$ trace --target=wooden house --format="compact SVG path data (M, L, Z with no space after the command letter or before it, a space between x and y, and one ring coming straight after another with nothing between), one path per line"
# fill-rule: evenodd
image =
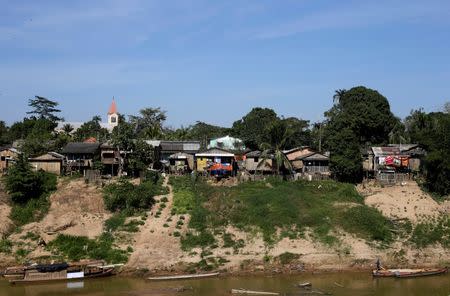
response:
M29 162L32 168L36 171L42 170L51 173L58 175L62 175L63 173L65 161L65 156L55 152L49 152L34 158L29 158Z
M74 171L78 171L82 173L89 169L93 169L94 159L100 160L100 144L98 143L70 142L63 148L62 153L67 159L66 171L69 172Z
M313 149L308 146L299 146L301 147L292 148L294 149L284 150L283 152L290 162L293 167L293 169L297 171L302 169L303 165L303 163L301 159L297 160L296 159L301 157L312 153L315 152Z
M114 147L111 143L104 143L100 145L100 156L101 162L104 167L104 173L114 176L118 175L120 168L124 161L124 151L121 151L118 147Z
M313 176L315 175L328 176L330 175L329 164L329 157L326 155L318 152L312 151L312 152L300 156L296 158L291 162L296 172L300 173L304 176L310 175Z
M273 155L269 155L265 160L261 156L262 152L257 150L256 151L252 151L245 154L245 158L244 165L245 170L251 173L261 173L263 174L268 173L270 174L275 172L276 171L275 162Z
M217 148L214 148L201 152L195 154L196 164L196 168L198 172L207 172L211 175L219 176L224 175L234 175L237 169L235 161L235 154L226 150Z
M192 155L195 155L195 153L199 152L201 146L199 141L177 141L155 140L147 140L146 143L154 147L155 151L155 159L158 159L164 163L168 163L171 155L178 153L184 153Z
M182 174L191 172L194 168L194 157L192 154L182 153L184 152L179 152L169 156L169 173Z
M20 153L16 148L6 147L2 147L4 148L0 148L0 174L4 174L6 173L8 168L17 158Z

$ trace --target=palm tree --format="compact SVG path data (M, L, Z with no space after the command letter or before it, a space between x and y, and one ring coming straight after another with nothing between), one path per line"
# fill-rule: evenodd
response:
M260 146L263 151L261 155L261 159L256 167L259 168L266 164L269 159L271 159L275 162L277 174L280 175L282 168L286 169L292 172L293 170L292 164L283 152L283 150L285 147L286 143L291 136L292 132L283 121L277 121L269 126L268 138L266 142L262 143Z
M63 125L62 129L65 133L65 134L69 135L74 129L73 126L68 123L67 123Z
M337 89L339 90L335 90L335 94L333 96L333 101L338 104L341 102L341 99L344 95L346 91L345 89Z

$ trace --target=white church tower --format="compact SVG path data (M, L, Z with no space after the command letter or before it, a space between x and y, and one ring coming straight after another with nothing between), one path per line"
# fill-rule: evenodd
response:
M111 129L117 126L118 124L119 116L117 112L117 107L114 98L114 96L108 112L108 124L111 128Z

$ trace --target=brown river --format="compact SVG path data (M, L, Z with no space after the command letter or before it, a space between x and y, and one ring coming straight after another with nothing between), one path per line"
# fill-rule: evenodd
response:
M200 296L213 295L231 295L230 290L242 288L249 290L273 292L277 292L281 295L386 295L404 296L402 295L419 296L450 295L450 275L445 275L411 279L398 279L392 278L374 279L367 273L346 273L316 274L304 274L296 276L278 276L270 277L264 276L224 277L196 280L153 282L135 278L114 277L102 279L94 279L76 282L64 283L53 283L11 286L6 280L0 279L0 296L53 296L76 295L104 296L173 295L187 296L196 295ZM294 285L309 281L312 285L312 290L304 290Z

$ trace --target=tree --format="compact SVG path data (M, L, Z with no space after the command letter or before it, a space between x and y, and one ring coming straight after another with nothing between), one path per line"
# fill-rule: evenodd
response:
M10 143L9 136L9 130L4 121L0 121L0 145L2 145Z
M64 124L62 128L63 132L67 135L70 135L71 133L74 129L74 128L71 124L67 123L65 124Z
M311 130L309 128L309 121L300 119L293 117L282 119L286 126L286 129L290 131L290 137L286 141L285 146L288 148L292 148L300 146L311 146L312 142Z
M62 111L56 108L59 104L56 102L43 97L37 96L35 96L35 99L30 99L28 104L33 110L26 113L35 115L39 118L42 119L46 119L51 121L54 122L62 120L63 119L59 117L55 114L60 112Z
M243 140L245 144L248 148L256 150L264 142L264 138L268 136L268 129L270 125L279 119L276 114L274 110L266 108L261 108L257 107L259 108L254 108L246 115L241 119L233 123L232 130L232 134L237 137Z
M230 129L228 128L218 126L199 121L198 120L195 124L189 127L187 138L195 140L200 140L202 148L206 148L209 143L209 140L221 137L226 135L230 133Z
M360 148L371 145L378 144L386 144L389 140L389 135L396 135L393 131L401 129L400 120L392 114L388 100L377 91L362 86L358 86L348 90L338 90L333 97L334 104L332 108L325 113L324 138L326 148L331 151L330 167L334 175L340 180L348 182L358 182L362 177L362 168L360 152Z
M148 139L154 139L159 138L163 136L163 124L167 118L166 113L159 108L145 108L140 110L140 115L136 116L130 116L130 122L135 125L136 130L136 134L141 138Z
M146 170L153 161L154 157L154 151L153 147L141 139L137 139L134 143L132 152L128 157L128 170L135 173L137 172Z
M9 170L5 178L5 186L7 191L10 195L13 202L23 204L34 198L39 198L44 193L56 189L56 176L42 171L37 172L33 172L25 156L21 154L16 161L16 162Z
M101 117L97 115L93 117L90 121L84 123L81 127L77 129L73 135L75 141L79 141L81 142L87 139L92 137L96 139L96 140L100 142L104 142L108 140L110 138L109 131L105 128L101 127L100 123L101 121Z
M288 170L290 173L293 169L289 160L283 152L286 147L287 143L292 136L293 130L289 129L287 123L284 121L275 121L268 127L265 140L260 146L263 151L261 155L261 159L257 166L258 168L265 164L269 158L273 157L276 167L278 175L284 170L284 171Z

